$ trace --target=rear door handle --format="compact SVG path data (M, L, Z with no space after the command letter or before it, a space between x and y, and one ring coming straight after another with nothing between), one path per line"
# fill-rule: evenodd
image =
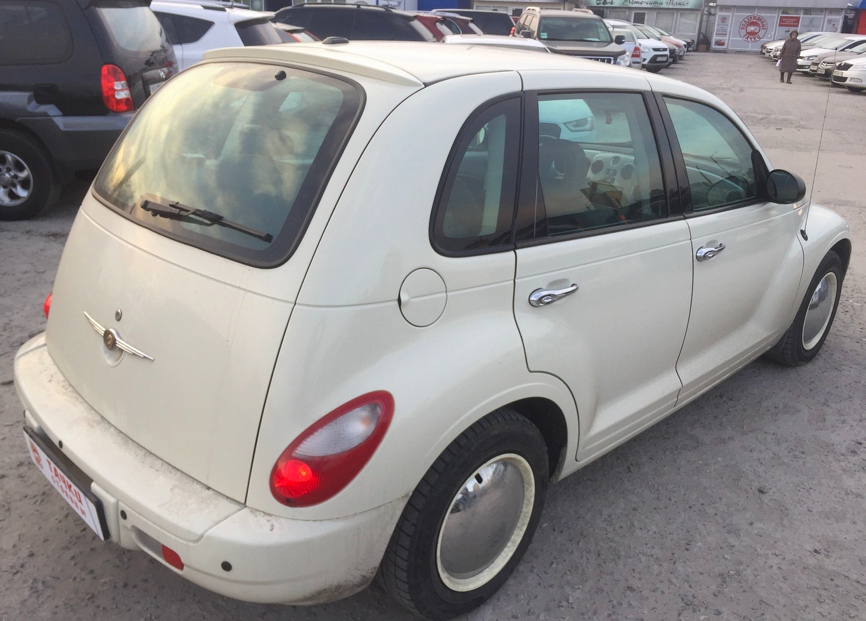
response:
M716 246L703 246L698 249L696 253L696 257L697 261L701 262L709 260L715 257L725 249L725 245L721 242Z
M548 290L540 288L532 292L529 297L529 304L534 307L540 307L548 305L576 292L579 288L578 284L573 284L565 288Z

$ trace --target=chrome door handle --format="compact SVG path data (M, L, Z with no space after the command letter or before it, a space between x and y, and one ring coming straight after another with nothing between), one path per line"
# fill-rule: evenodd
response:
M565 288L554 290L548 290L539 288L532 292L529 297L529 304L534 307L539 307L548 305L576 292L579 288L578 284L573 284Z
M696 253L696 257L697 261L701 262L709 260L715 257L725 249L724 243L720 243L716 246L700 247Z

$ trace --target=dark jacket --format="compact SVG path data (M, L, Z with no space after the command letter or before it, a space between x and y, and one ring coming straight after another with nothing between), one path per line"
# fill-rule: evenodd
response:
M784 43L781 50L779 70L782 72L787 72L794 73L797 69L797 59L801 51L801 42L797 39L788 38Z

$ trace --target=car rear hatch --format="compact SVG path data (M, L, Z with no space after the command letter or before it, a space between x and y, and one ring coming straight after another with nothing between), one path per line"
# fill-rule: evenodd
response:
M48 351L73 388L110 423L156 456L229 497L243 502L263 406L284 331L319 234L301 244L319 201L331 201L318 221L322 229L351 165L339 162L347 143L360 117L364 92L354 83L317 73L269 64L227 61L201 64L178 75L137 115L102 167L70 233L56 280L47 331ZM372 132L365 120L359 141L365 142Z
M150 8L150 0L78 0L83 7L96 36L105 64L116 66L123 72L136 110L169 78L179 70L173 49L155 15Z

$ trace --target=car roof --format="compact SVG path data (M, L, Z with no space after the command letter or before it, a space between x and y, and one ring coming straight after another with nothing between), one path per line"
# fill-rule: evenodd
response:
M361 4L347 4L325 3L311 2L313 3L297 3L278 10L277 15L284 15L292 11L300 8L320 10L353 10L376 11L385 14L390 14L399 15L407 19L415 18L418 14L418 12L396 10L386 6Z
M573 17L577 19L601 19L600 17L594 14L578 11L559 9L550 9L544 8L536 13L542 17L552 16L563 17ZM535 13L535 11L526 13Z
M269 60L279 62L291 62L365 76L397 84L422 86L461 76L511 71L573 71L603 73L622 75L622 70L634 76L633 70L559 54L528 54L525 50L479 45L435 45L423 42L381 41L353 41L339 44L307 43L229 48L207 51L204 56L205 60L230 59ZM701 89L653 75L641 75L651 84L658 84L661 90L667 90L664 85L677 84L676 90L688 89L700 97L708 97Z

